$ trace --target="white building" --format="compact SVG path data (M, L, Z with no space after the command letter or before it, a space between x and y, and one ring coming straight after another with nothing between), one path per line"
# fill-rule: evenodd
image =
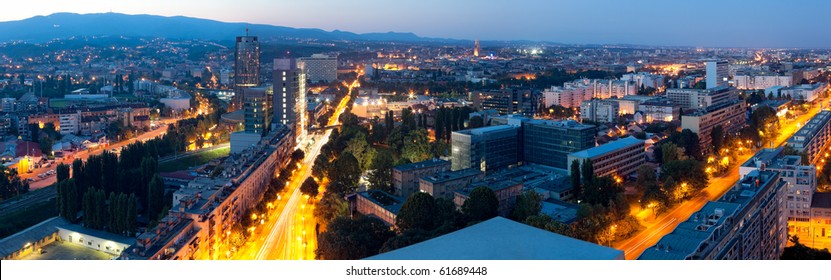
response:
M583 101L580 107L581 111L581 119L599 123L607 122L609 123L614 122L619 114L619 105L617 102L604 100L592 99L594 100Z
M81 118L80 112L77 111L73 112L69 112L61 113L59 117L60 134L64 135L69 134L78 134L80 127L79 125Z
M644 88L651 87L660 91L664 88L665 78L661 75L657 75L645 72L641 72L637 73L628 73L623 75L620 80L626 81L630 81L635 82L635 86L639 89L643 86Z
M705 63L706 71L706 85L708 89L717 87L722 86L726 86L728 83L728 61L708 61Z
M313 83L323 82L326 83L334 81L337 81L337 66L338 68L337 56L332 57L324 54L314 54L310 57L299 58L298 61L305 63L306 78Z
M735 87L739 89L764 89L776 86L780 86L787 87L793 85L793 77L790 75L783 75L772 73L756 73L752 74L748 73L738 74L733 79Z
M564 83L562 87L553 86L543 92L543 96L546 107L554 105L558 105L569 108L578 107L585 101L590 100L594 98L599 99L620 98L629 95L633 95L637 93L637 88L634 81L610 80L588 79L580 79L573 81Z
M805 84L788 87L781 89L781 94L784 96L790 96L794 99L799 100L803 100L809 102L816 100L828 87L828 85L824 83L816 83L814 84Z

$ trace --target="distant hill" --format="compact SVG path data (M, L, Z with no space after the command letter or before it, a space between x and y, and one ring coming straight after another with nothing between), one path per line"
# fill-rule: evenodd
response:
M150 15L130 15L115 13L81 14L69 13L57 13L46 16L39 16L17 21L0 22L0 42L19 40L37 43L76 36L116 36L139 37L159 37L173 39L226 40L233 40L234 36L244 35L247 27L250 34L258 36L263 39L283 37L328 40L410 41L436 41L441 39L422 38L412 33L401 33L397 32L360 34L336 30L330 32L319 29L286 27L260 24L238 23L229 23L197 18L178 16L170 17Z

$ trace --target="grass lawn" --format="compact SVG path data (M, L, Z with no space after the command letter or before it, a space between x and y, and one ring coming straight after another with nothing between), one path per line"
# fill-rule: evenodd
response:
M65 99L59 98L49 99L49 107L56 108L62 108L67 106L67 100Z
M0 238L4 238L43 221L58 215L56 204L56 199L52 197L52 199L12 213L0 217Z
M228 156L230 152L230 147L224 147L218 149L199 153L167 162L159 163L159 172L170 172L187 169L187 168L204 164L214 159Z

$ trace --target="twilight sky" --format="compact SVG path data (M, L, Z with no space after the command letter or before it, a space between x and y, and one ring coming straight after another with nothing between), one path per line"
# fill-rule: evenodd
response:
M624 43L658 45L720 47L796 47L831 48L831 1L822 0L602 0L336 0L70 0L28 0L5 3L0 13L0 21L18 20L58 12L88 13L115 12L128 14L179 15L231 22L244 22L350 31L358 33L394 31L415 33L420 36L447 38L491 40L536 40L567 43Z

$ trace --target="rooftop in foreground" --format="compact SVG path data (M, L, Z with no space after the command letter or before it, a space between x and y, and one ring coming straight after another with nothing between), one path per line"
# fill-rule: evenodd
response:
M396 250L367 258L369 260L434 260L438 259L451 260L623 260L624 256L622 251L571 238L499 217L496 217L469 227L416 244Z

